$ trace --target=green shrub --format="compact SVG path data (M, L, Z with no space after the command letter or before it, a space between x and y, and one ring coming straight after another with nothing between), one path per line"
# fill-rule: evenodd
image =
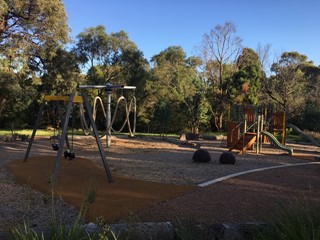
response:
M189 219L189 217L181 220L179 220L177 222L176 227L175 231L176 231L177 240L204 240L208 239L207 232L204 228L199 225L190 217ZM215 239L209 238L213 240Z
M84 224L83 217L85 216L96 197L96 192L92 190L86 192L83 202L78 215L74 223L69 227L66 226L57 220L55 204L53 186L51 198L52 202L51 208L51 222L50 231L49 235L51 240L99 240L118 240L118 238L112 230L106 226L102 226L102 231L89 234L86 230L86 225ZM38 232L29 227L26 222L21 226L15 227L11 232L11 238L14 240L43 240L47 239L46 234L42 231Z
M279 209L273 218L267 221L268 223L266 227L263 227L257 230L254 235L254 240L316 240L320 240L320 218L319 205L313 204L310 202L306 202L296 201L289 207L279 203Z

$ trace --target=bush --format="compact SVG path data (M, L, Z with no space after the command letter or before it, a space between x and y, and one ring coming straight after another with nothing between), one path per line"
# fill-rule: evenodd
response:
M320 223L319 206L314 206L313 204L299 201L295 201L291 207L287 207L279 203L279 210L271 220L267 221L269 224L265 227L258 229L253 239L256 240L270 240L268 239L277 240L315 240L320 239Z

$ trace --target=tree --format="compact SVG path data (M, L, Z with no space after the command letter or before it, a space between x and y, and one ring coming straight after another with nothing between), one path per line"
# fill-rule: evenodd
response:
M300 54L296 52L284 52L278 62L273 63L271 68L271 72L275 73L269 77L266 84L265 90L268 95L274 102L278 106L278 110L286 112L287 117L291 117L298 113L303 109L305 105L306 87L306 79L303 72L300 68L302 64L306 62L307 58L305 55Z
M233 65L239 54L242 48L241 45L242 39L236 35L236 28L234 24L230 22L227 22L223 25L218 25L208 33L204 34L201 49L201 54L204 66L205 66L205 73L207 78L210 83L211 89L210 98L212 99L211 104L211 111L214 117L215 125L219 131L222 127L223 113L225 110L228 103L226 78L227 80L226 68L229 68L228 71L232 70Z
M308 105L313 106L313 108L319 109L320 107L320 66L315 66L313 62L303 62L301 66L300 67L301 71L303 72L307 82L306 84L308 95L306 96Z
M27 66L37 70L41 67L44 60L54 56L56 49L68 41L68 34L67 17L65 12L63 3L59 0L53 0L49 1L43 0L35 0L31 1L19 0L14 1L2 0L1 2L0 15L0 42L1 56L9 61L9 68L20 69Z
M201 82L197 72L197 68L201 63L200 59L193 57L187 58L185 53L181 47L173 46L166 49L153 57L151 61L153 62L154 66L151 72L152 76L152 81L149 82L149 101L153 101L153 105L157 105L158 102L169 101L171 105L171 109L175 110L172 115L171 124L172 126L176 126L176 130L181 130L187 127L194 133L198 133L201 122L206 121L203 112L206 112L204 101L205 94L202 87L200 86Z
M149 67L147 60L144 58L143 54L129 38L126 32L122 31L114 33L108 34L104 26L99 25L99 26L86 29L77 36L77 41L72 51L77 57L79 61L87 70L86 79L86 83L89 84L99 85L108 83L135 86L140 90L136 92L137 105L139 105L137 112L138 118L144 118L144 111L141 107L145 98L145 94L143 90L145 86L145 82L148 75ZM117 94L122 94L128 98L132 98L132 91L118 91ZM115 125L117 124L117 120L115 120ZM102 92L98 92L99 96Z
M39 85L38 90L39 94L56 95L67 95L76 90L77 86L83 82L83 78L80 74L80 71L76 57L71 53L63 49L58 49L56 54L51 60L46 62L44 66L46 72L41 78L41 85Z
M320 129L319 123L320 115L320 110L319 112L320 106L320 66L315 66L313 62L309 61L307 62L303 62L299 67L304 74L306 81L306 92L309 93L305 95L305 99L306 103L304 108L296 118L291 120L296 124L303 129L307 129L311 131L319 131Z
M5 110L5 106L15 98L19 96L22 92L18 79L14 73L8 72L0 71L0 83L1 87L0 96L0 115L1 117L5 116L9 113L5 114L4 115Z
M127 34L123 31L115 33L107 34L104 26L100 25L99 26L86 29L78 35L76 44L72 51L78 58L83 65L88 69L89 74L88 82L94 84L104 84L108 82L120 84L126 84L128 80L127 76L124 72L128 73L128 65L132 64L136 66L138 60L140 63L140 70L143 69L145 64L147 63L142 54L137 48L135 44L130 40ZM99 73L103 73L103 77L99 74ZM96 72L99 75L95 75Z
M270 58L271 44L262 45L260 42L257 47L256 51L259 57L261 65L261 67L265 73L266 72L270 69Z
M238 69L231 78L229 87L230 101L234 103L241 104L257 105L259 102L259 95L261 83L260 82L263 75L262 73L261 64L259 57L255 51L249 48L244 48L241 54L237 60L237 65Z
M39 78L44 72L43 66L46 61L52 59L56 53L56 49L64 44L68 41L68 34L67 17L61 0L53 0L49 1L43 0L35 0L31 1L19 0L12 1L6 0L0 0L0 58L1 64L0 69L1 79L0 92L5 94L1 94L0 101L0 118L15 115L15 113L27 108L29 103L34 99L35 87L39 82Z

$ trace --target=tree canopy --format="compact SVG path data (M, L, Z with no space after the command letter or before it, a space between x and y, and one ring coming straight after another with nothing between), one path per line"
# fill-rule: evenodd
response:
M49 1L43 0L35 0L31 1L19 0L12 1L8 0L1 0L0 17L0 48L2 57L7 59L9 67L14 69L27 67L31 67L34 69L39 69L45 60L50 58L55 55L55 50L59 47L63 46L68 40L68 32L67 17L64 8L64 6L60 0L53 0Z
M205 72L205 76L211 89L208 93L211 104L211 111L213 115L216 128L219 130L223 127L223 115L229 102L227 85L226 83L228 78L233 74L236 60L242 49L242 39L236 34L237 32L236 26L231 22L227 22L222 25L219 24L212 29L211 29L209 33L204 34L202 43L200 48L201 52L200 54L203 61Z
M35 96L36 92L35 86L42 83L39 77L45 72L44 65L55 56L58 48L63 46L68 40L68 32L67 17L62 2L58 0L44 1L46 0L35 0L31 1L17 0L13 1L7 0L0 0L0 63L1 61L0 71L1 77L0 81L4 83L0 85L0 117L11 115L18 111L25 109Z
M68 41L68 32L67 17L62 2L58 0L47 1L41 0L26 1L18 0L0 0L0 112L1 126L5 126L4 121L13 121L18 118L31 123L43 95L48 94L63 95L77 91L77 84L104 84L108 82L115 84L132 85L137 87L135 94L138 106L138 128L142 131L168 132L189 131L195 133L214 129L221 130L225 125L225 115L230 104L252 105L271 104L275 110L285 111L289 117L316 119L320 114L318 110L320 106L320 68L302 54L294 51L282 53L281 57L269 66L270 45L263 46L259 44L256 51L242 46L242 39L238 36L236 26L230 22L214 26L209 32L204 34L198 56L188 56L181 46L169 46L153 56L150 63L145 59L143 54L125 31L107 33L105 27L101 25L85 29L77 35L72 49L68 50L65 45ZM133 96L124 91L118 91L115 95L124 95Z

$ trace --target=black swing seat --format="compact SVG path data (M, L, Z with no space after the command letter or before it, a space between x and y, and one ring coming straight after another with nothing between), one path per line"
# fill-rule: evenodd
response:
M75 158L75 153L72 151L68 149L68 151L67 149L64 153L64 157L67 159L67 157L70 161L71 160Z
M56 143L54 143L52 144L52 148L54 151L58 151L59 149L59 145Z

